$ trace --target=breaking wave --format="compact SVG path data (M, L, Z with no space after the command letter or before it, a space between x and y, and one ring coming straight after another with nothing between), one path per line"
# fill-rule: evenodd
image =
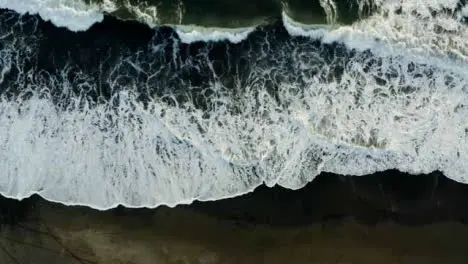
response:
M363 1L356 4L361 11L371 5L375 12L348 25L337 25L336 7L331 0L326 0L328 23L307 26L295 21L284 12L281 21L265 23L241 32L212 31L201 33L205 29L160 26L152 28L96 15L95 25L82 32L75 33L49 25L36 16L16 13L38 13L58 26L63 26L39 7L0 4L16 11L2 11L0 15L0 194L20 199L37 193L49 200L106 209L122 204L129 207L173 206L198 200L214 200L243 194L264 183L270 186L278 184L291 189L301 188L321 172L351 175L362 175L392 169L418 174L439 170L452 179L467 184L468 160L468 40L465 6L457 1ZM87 12L75 21L91 21ZM61 1L29 0L38 3L62 3ZM87 29L81 23L75 30Z
M80 0L67 1L61 0L0 0L0 8L4 8L16 11L21 14L39 14L43 20L52 22L55 25L59 27L65 27L73 31L81 31L86 30L94 24L102 21L104 17L101 9L96 5L88 5Z

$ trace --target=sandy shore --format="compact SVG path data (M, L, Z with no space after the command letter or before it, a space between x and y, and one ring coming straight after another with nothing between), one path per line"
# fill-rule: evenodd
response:
M375 227L359 224L350 219L335 220L298 227L280 227L243 224L228 220L223 220L184 208L162 208L151 210L97 211L81 207L68 207L43 201L35 204L23 221L12 226L3 226L0 238L0 263L51 263L70 264L92 263L173 264L192 263L196 264L259 263L357 263L362 264L413 263L468 263L468 226L449 222L411 227L389 222L378 223Z
M161 207L154 209L130 209L121 207L107 211L100 211L84 207L71 207L46 201L36 196L22 201L0 198L0 264L82 264L103 263L108 264L261 264L325 264L330 263L387 264L464 264L468 263L468 209L464 204L468 196L468 186L448 179L438 172L427 175L413 176L395 171L388 171L368 176L352 177L329 174L323 174L302 189L294 191L278 187L272 188L262 187L249 194L230 199L208 202L200 202L174 208Z

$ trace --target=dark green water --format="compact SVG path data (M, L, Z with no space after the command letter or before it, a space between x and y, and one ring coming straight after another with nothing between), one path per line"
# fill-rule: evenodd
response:
M111 13L123 19L135 19L147 22L152 25L161 24L183 24L188 25L193 24L201 26L218 27L243 27L254 26L270 19L279 17L284 11L295 20L307 24L341 23L348 24L360 18L358 6L351 1L343 0L336 3L336 9L332 7L334 11L333 15L327 20L327 15L325 9L329 8L326 4L322 7L319 0L310 0L312 1L298 0L281 1L279 0L240 0L236 1L224 0L187 0L183 1L175 0L107 0L111 1L115 8ZM98 4L103 4L105 0L86 0Z

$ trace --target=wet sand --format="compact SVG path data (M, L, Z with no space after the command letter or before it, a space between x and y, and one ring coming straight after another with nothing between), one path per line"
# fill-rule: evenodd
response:
M467 263L468 227L457 223L434 224L416 227L410 227L388 222L371 227L358 224L351 220L325 223L293 228L257 227L237 224L227 221L221 221L197 213L176 209L161 208L151 214L139 215L116 215L111 212L99 212L81 208L67 208L47 203L41 203L35 210L36 216L41 221L29 221L15 227L4 229L1 236L2 252L1 263L202 263L360 263Z
M462 209L465 186L446 180L440 175L406 178L394 171L374 178L345 178L357 180L353 187L360 198L365 193L377 203L359 211L346 192L349 180L341 180L342 176L324 175L302 190L292 191L276 188L271 189L264 187L246 196L214 202L196 203L192 205L173 208L141 209L118 208L110 211L99 211L84 207L69 207L45 201L35 197L20 202L12 200L2 199L2 226L0 238L0 263L58 263L62 264L105 263L149 264L182 263L210 264L221 263L282 263L356 263L361 264L412 263L468 263L468 225L463 224L464 212L432 202L440 211L424 211L427 217L408 223L397 217L381 213L383 207L379 207L379 198L369 196L374 188L388 192L386 197L400 197L397 204L411 206L409 201L425 195L424 189L431 189L429 184L414 192L409 198L410 180L417 181L420 186L424 186L424 178L429 183L438 178L436 187L430 192L436 201L448 201L446 194L451 193ZM418 217L417 207L422 208L419 204L407 218ZM399 184L392 182L391 189L386 181L391 175ZM380 214L380 218L374 222L361 219L375 219L375 214ZM309 197L314 208L305 208ZM397 216L399 211L389 206ZM448 187L452 192L444 192ZM349 209L345 210L339 204L343 205Z

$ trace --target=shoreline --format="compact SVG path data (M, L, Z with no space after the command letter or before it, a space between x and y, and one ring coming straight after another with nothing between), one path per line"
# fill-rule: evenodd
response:
M234 263L373 263L464 263L468 260L465 253L468 240L467 209L461 205L468 195L468 186L449 180L439 173L422 176L412 176L393 171L387 171L376 175L353 177L329 174L323 174L302 189L293 191L278 187L261 187L252 193L238 197L211 202L197 202L172 208L162 206L155 209L132 209L120 207L105 211L100 211L81 206L66 206L46 201L37 196L20 201L2 198L0 203L2 224L0 258L5 263L13 263L12 256L20 263L59 263L63 264L102 263L174 263L219 264ZM387 200L378 197L381 189L389 197L393 197L394 207L388 207ZM363 197L367 197L367 203L362 203ZM354 191L347 187L354 185ZM348 195L356 195L359 200Z
M214 201L195 201L190 204L181 204L174 207L161 206L154 208L127 208L121 205L107 210L98 210L83 206L69 206L54 202L48 201L36 194L22 200L1 197L0 203L2 207L0 214L2 218L12 222L20 221L38 204L53 204L59 207L70 208L84 208L88 210L119 215L148 214L165 207L169 210L181 210L199 213L222 220L227 220L247 224L270 226L303 226L311 224L320 223L324 221L352 219L366 225L374 225L380 222L391 221L405 225L423 225L437 222L452 221L468 222L468 209L461 202L468 200L468 185L451 180L439 172L421 175L412 175L394 170L389 170L364 176L347 176L328 173L322 173L304 187L297 190L291 190L280 186L268 187L264 185L259 186L252 192L238 196Z

